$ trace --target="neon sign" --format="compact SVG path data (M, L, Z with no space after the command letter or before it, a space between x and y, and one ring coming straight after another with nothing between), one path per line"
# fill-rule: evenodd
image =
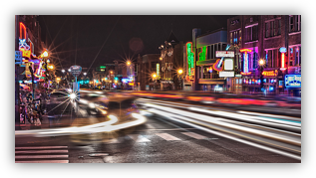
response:
M274 70L270 71L263 71L262 74L264 76L268 76L273 77L277 76L278 72L277 74L277 71L272 71Z
M202 49L200 53L199 54L199 61L205 61L206 59L207 49L205 45L204 47L200 48Z
M246 74L249 73L248 64L248 54L247 56L248 52L252 52L252 50L248 49L241 49L240 52L244 52L244 72L242 72Z
M286 71L285 64L285 58L286 48L285 47L281 47L279 50L281 53L281 66L280 70L284 71L285 69Z
M29 59L31 55L30 46L27 44L25 39L19 39L19 50L22 51L22 56L24 57L28 57Z
M25 25L21 22L20 23L20 39L27 39L26 38L26 29ZM22 30L24 31L24 36L21 35L23 35ZM23 38L23 37L24 37L25 38Z
M288 88L301 88L301 75L297 74L287 74L289 75L285 75L285 87Z
M192 48L192 42L188 42L187 44L186 42L186 51L187 55L188 69L188 74L189 76L193 75L194 73L192 74L193 69L192 71L193 67L194 69L194 55L195 55Z
M223 66L222 65L224 58L223 56L221 59L219 59L214 63L213 68L217 71L219 72L223 70ZM229 49L230 45L227 45L226 47L226 51Z

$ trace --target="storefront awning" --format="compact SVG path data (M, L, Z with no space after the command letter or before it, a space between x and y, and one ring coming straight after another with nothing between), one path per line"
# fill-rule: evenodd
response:
M212 60L198 61L196 63L197 66L209 65L213 65L216 61L216 59L210 59Z
M213 84L224 85L226 81L225 79L199 79L199 84Z

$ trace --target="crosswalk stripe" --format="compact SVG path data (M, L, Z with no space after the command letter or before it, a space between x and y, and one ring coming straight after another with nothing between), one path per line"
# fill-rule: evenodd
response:
M68 155L21 155L19 156L15 156L15 159L28 159L32 158L30 159L41 158L68 158Z
M136 142L150 142L150 140L138 134L129 134L131 135L127 135Z
M196 139L203 139L208 138L204 136L193 132L180 132L183 134Z
M16 150L25 149L57 149L64 148L62 149L67 148L68 148L68 146L44 146L40 147L15 147Z
M171 135L167 133L156 133L156 135L164 139L169 141L170 140L182 140L178 138Z
M30 150L26 151L15 151L16 154L23 153L68 153L68 150Z
M69 160L38 160L36 161L15 161L15 163L69 163Z

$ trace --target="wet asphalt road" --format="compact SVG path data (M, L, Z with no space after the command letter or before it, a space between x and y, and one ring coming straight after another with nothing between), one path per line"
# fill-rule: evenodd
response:
M81 135L60 136L50 137L16 137L15 152L16 162L46 162L69 163L267 163L271 162L276 163L300 163L301 161L251 146L209 133L200 130L183 124L171 121L161 116L155 115L147 116L147 122L136 127L108 134L100 133ZM100 119L92 117L82 118L91 123L99 122Z

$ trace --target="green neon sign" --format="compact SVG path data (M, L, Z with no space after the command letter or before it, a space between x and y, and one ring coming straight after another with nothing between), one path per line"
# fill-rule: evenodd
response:
M100 68L106 68L106 66L100 66Z
M186 45L187 63L188 61L188 73L190 77L191 75L191 71L193 67L194 69L194 53L192 47L192 42L188 42Z
M201 48L202 50L199 54L199 61L205 61L206 59L206 54L207 50L206 46L205 46Z

